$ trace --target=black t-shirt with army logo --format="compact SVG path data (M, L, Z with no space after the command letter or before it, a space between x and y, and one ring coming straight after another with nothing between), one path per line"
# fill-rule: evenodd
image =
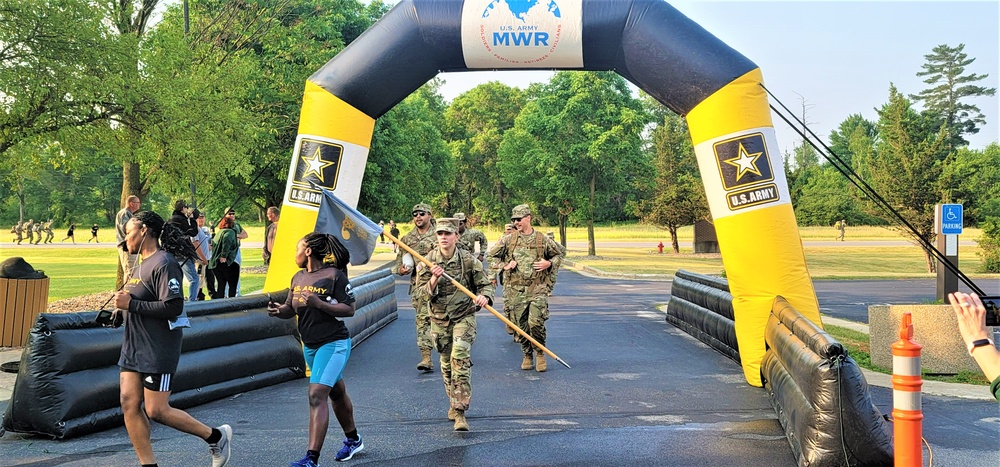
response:
M180 355L183 334L181 329L170 330L168 320L179 316L183 309L182 272L175 258L165 250L159 250L143 259L123 288L132 298L124 320L124 338L119 363L120 368L146 373L175 373Z
M293 276L289 293L285 303L291 306L295 311L298 318L298 328L304 344L311 348L317 348L328 343L349 338L350 333L343 321L323 311L307 306L306 301L308 293L315 293L322 299L327 300L331 297L341 303L349 305L356 301L349 281L345 273L333 267L326 267L312 272L305 270L300 271Z

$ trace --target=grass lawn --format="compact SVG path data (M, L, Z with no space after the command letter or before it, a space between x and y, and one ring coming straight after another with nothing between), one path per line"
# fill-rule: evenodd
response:
M844 346L850 356L860 367L883 374L892 374L891 369L883 368L873 365L870 358L870 352L869 335L849 329L831 325L825 325L825 330ZM980 372L970 372L964 371L954 375L931 375L923 374L921 378L928 380L988 386L991 382Z
M649 244L630 248L598 248L596 257L588 257L586 248L571 248L567 256L570 260L612 273L673 275L678 268L708 274L723 273L722 258L717 254L691 254L691 250L682 248L681 254L658 254L652 245L661 240L667 241L666 232L647 225L629 224L600 226L595 230L598 241L635 241ZM49 248L42 246L4 246L0 251L0 259L21 255L37 269L44 270L50 278L50 301L59 300L114 289L116 257L112 244L105 248ZM916 246L858 247L838 246L805 247L807 265L813 279L904 278L934 277L926 272L921 251ZM264 274L248 274L245 269L261 265L260 248L243 248L242 290L247 293L263 288ZM903 239L897 233L885 227L849 227L848 239L889 240ZM1000 275L973 274L980 265L976 247L963 247L960 257L960 267L974 277L1000 277ZM803 239L831 239L835 233L832 227L807 227L799 229ZM253 242L263 238L264 226L250 224L244 226ZM575 227L568 230L570 241L586 241L586 228ZM688 227L680 230L681 241L690 241L692 228ZM967 228L964 240L978 237L978 230ZM501 232L487 228L484 233L494 241ZM375 252L390 251L390 247L379 244ZM412 228L412 224L399 224L404 229ZM545 232L548 227L538 227Z

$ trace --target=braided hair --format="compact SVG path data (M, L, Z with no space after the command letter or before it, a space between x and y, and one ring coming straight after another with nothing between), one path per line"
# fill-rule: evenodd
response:
M322 263L330 265L342 271L346 274L348 265L350 258L350 253L342 243L333 235L316 232L313 232L306 235L303 239L308 247L312 250L312 257L321 261Z
M142 223L151 233L153 237L158 239L162 248L173 255L178 261L182 262L196 258L197 254L189 237L174 224L166 223L157 213L150 211L139 211L133 215L133 219Z

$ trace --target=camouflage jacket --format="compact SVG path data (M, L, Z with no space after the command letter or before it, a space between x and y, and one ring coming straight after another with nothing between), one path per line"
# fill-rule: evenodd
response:
M422 256L426 256L437 244L436 234L432 226L424 234L420 234L415 228L400 239L402 242ZM392 269L393 274L398 274L402 265L402 259L406 251L399 247L395 264ZM414 258L415 268L410 272L411 282L411 287L415 282L416 274L417 270L424 267L418 259Z
M564 256L562 248L554 241L537 229L533 229L532 234L526 235L516 232L503 236L488 253L487 260L491 271L494 275L503 271L503 267L512 260L516 260L517 265L514 269L507 271L504 277L505 285L523 286L547 284L549 291L556 281L560 265ZM552 263L550 268L544 271L535 272L531 264L540 259L546 259Z
M483 232L477 229L466 229L464 233L461 234L457 246L462 249L470 253L475 253L475 243L478 241L480 248L480 253L485 256L485 255L488 250L488 243L486 237Z
M430 296L430 309L432 318L439 321L452 321L473 314L477 311L477 306L473 303L473 299L460 290L449 280L442 275L438 280L436 290L430 290L429 281L433 276L429 268L423 267L420 272L417 279L417 286ZM493 303L494 288L481 263L469 253L457 248L451 258L444 258L444 254L438 247L425 256L430 261L441 266L445 272L475 294L485 296Z

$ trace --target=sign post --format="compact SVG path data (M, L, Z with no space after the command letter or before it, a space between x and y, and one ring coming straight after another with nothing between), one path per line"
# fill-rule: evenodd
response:
M943 252L947 260L957 268L958 264L958 237L963 231L964 220L963 215L963 206L959 204L937 204L935 208L935 232L937 236L936 248ZM947 303L947 295L958 290L958 276L947 268L940 258L937 262L937 279L936 283L937 299Z

